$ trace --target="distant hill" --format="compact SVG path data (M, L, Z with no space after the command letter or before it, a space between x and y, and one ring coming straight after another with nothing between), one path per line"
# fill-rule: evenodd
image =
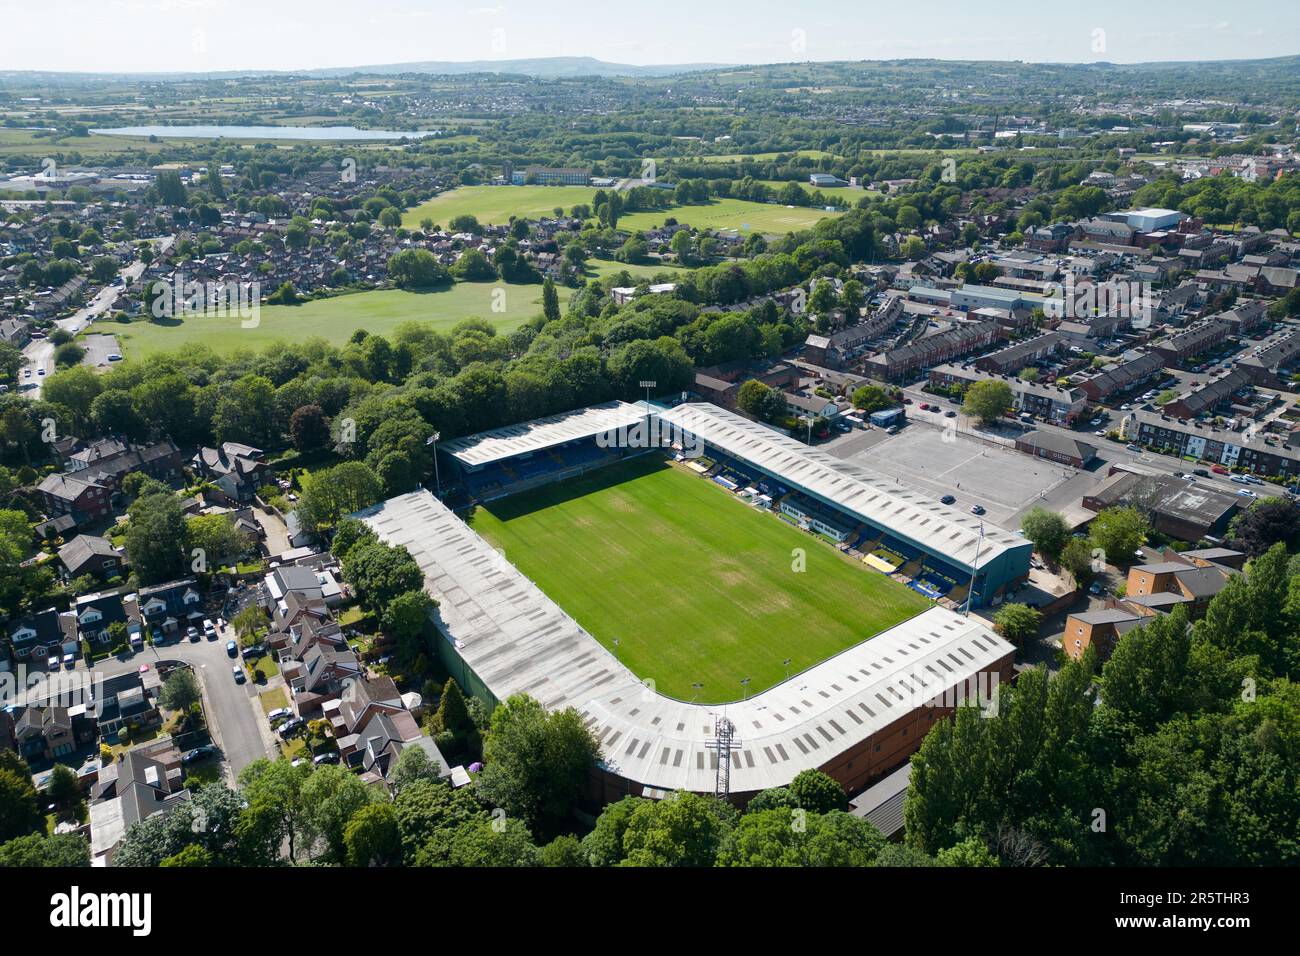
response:
M708 63L642 66L613 63L590 57L549 57L529 59L461 61L434 61L373 65L304 71L307 75L329 77L356 74L395 74L418 73L442 75L460 75L476 73L518 74L544 78L595 76L602 77L659 77L724 68L729 65Z

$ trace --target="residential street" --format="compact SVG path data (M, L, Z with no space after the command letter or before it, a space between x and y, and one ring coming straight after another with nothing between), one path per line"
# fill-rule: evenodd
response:
M123 286L109 285L103 288L90 302L71 315L55 322L57 326L75 336L85 329L108 310L111 304L121 292ZM37 387L24 393L34 399L40 398L43 379L54 372L53 354L56 346L47 338L33 340L22 350L26 361L25 369L31 369L32 379L22 379L26 383L34 383ZM127 286L141 275L146 266L142 261L137 260L118 272ZM156 251L165 252L174 241L174 236L166 236L157 241ZM43 368L45 375L40 374Z
M269 726L262 715L257 686L250 680L242 684L236 684L231 673L236 661L228 656L225 649L226 641L234 638L234 632L228 628L220 630L217 640L202 640L192 643L182 636L180 640L160 647L146 646L143 650L124 659L114 658L99 662L93 670L108 677L137 670L143 663L155 667L158 661L177 660L188 662L194 667L201 683L213 742L222 749L228 776L233 780L244 767L258 758L279 756Z

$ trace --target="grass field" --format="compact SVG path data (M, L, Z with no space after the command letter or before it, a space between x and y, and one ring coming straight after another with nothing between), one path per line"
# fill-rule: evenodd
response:
M239 318L192 317L166 323L139 321L127 324L100 321L91 330L116 334L125 358L139 358L199 342L224 355L242 348L259 349L277 340L294 341L317 336L340 346L359 328L384 335L403 322L417 319L445 332L465 318L478 317L491 321L499 331L512 331L541 311L541 284L457 283L447 290L421 293L392 290L362 292L307 302L296 306L263 306L261 310L258 328L242 329ZM492 292L504 287L506 312L493 313ZM562 307L572 292L566 286L556 287Z
M757 203L727 198L700 205L677 206L664 210L631 213L621 216L617 224L621 230L642 230L660 226L670 216L697 229L729 231L743 234L750 232L781 234L809 228L822 219L838 215L820 208L792 207L777 204Z
M594 188L570 186L474 186L460 188L443 193L403 213L402 226L417 228L421 220L428 218L445 227L458 215L474 215L480 223L503 224L512 216L533 219L551 215L556 206L569 210L577 203L589 203L596 192ZM721 199L702 205L677 206L662 210L624 214L619 220L619 229L641 230L661 225L669 215L696 228L742 232L783 233L808 228L819 220L836 214L820 209L756 203L733 199Z
M750 678L750 696L785 679L785 657L793 675L930 607L927 599L878 573L871 572L773 516L753 510L716 485L651 455L583 477L480 507L470 518L470 524L638 676L654 680L658 691L680 699L717 703L741 698L743 678ZM806 550L806 571L792 570L793 548Z
M552 215L555 207L563 207L566 211L576 204L589 203L597 190L591 187L573 186L467 186L444 192L404 213L401 225L410 228L418 227L421 220L428 218L445 227L458 215L474 215L483 224L507 224L512 216L533 219Z

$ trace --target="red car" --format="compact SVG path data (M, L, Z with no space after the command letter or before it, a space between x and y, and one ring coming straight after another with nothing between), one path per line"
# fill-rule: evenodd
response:
M1211 469L1214 473L1219 474L1229 474L1228 469L1220 465L1214 465Z

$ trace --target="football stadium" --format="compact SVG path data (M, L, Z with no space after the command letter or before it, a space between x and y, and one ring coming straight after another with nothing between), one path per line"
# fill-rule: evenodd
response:
M392 499L361 514L383 540L407 547L425 572L427 590L437 600L438 657L463 688L492 703L526 692L551 709L576 708L601 743L603 757L593 796L610 801L629 793L654 797L680 789L725 794L740 802L761 789L787 784L802 769L821 768L853 793L903 763L931 726L962 700L981 699L1012 674L1013 647L963 610L992 602L1028 573L1030 543L898 486L894 480L828 456L771 429L707 403L668 408L613 402L441 443L438 452L447 480L442 500L425 489Z

